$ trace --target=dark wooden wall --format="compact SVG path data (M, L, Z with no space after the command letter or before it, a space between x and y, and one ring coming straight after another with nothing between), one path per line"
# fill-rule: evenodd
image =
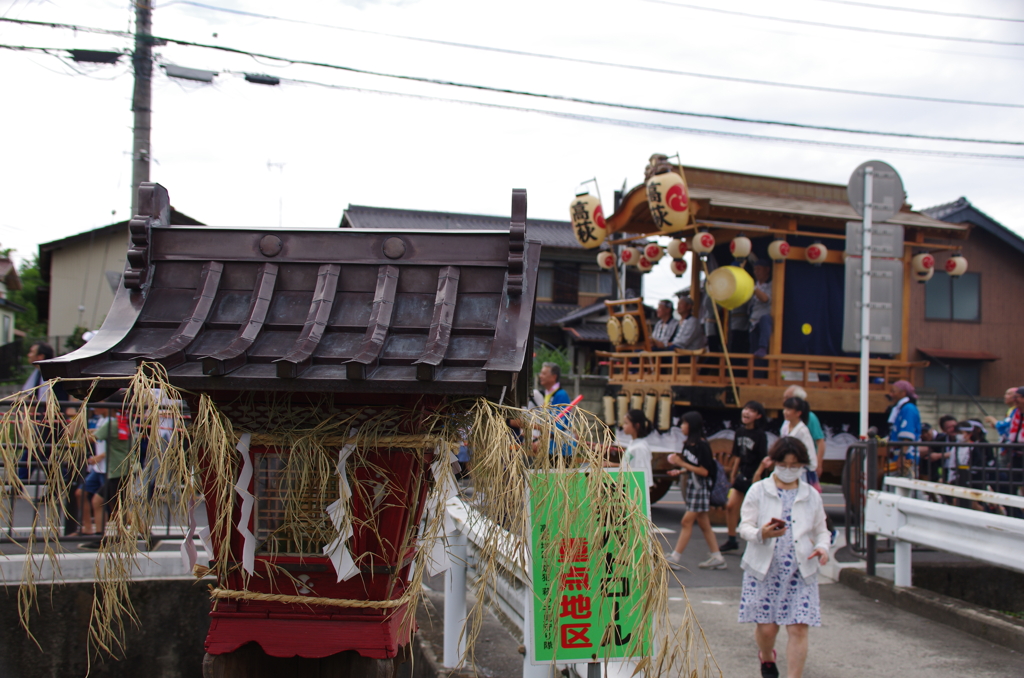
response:
M999 356L999 360L981 363L980 396L1001 397L1008 387L1024 385L1024 255L976 226L963 246L963 255L968 259L968 271L980 272L980 293L981 301L980 322L961 322L925 320L925 285L913 283L911 291L909 346L911 359L928 359L918 352L919 348L990 352ZM950 253L938 253L936 257L936 276L946 276L943 266ZM924 384L923 370L915 371L915 385Z

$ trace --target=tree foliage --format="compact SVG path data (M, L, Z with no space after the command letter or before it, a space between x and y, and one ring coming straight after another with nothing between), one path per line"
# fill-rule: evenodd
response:
M17 329L24 331L29 339L43 338L47 337L47 329L46 320L39 317L37 306L37 290L44 284L40 273L37 254L31 257L23 260L19 269L19 274L22 284L22 289L9 291L8 296L9 300L26 308L26 311L17 313L15 325Z

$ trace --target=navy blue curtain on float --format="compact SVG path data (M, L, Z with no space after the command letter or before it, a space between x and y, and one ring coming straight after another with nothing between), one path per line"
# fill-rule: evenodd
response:
M782 353L837 356L844 354L841 349L844 318L845 266L827 263L817 266L798 260L788 260L786 264L782 340Z

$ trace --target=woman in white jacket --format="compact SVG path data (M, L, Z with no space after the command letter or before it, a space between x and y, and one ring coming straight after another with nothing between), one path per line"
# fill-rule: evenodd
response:
M829 561L830 535L820 494L800 478L803 468L811 462L807 447L798 438L786 437L778 440L768 453L774 467L773 475L752 485L742 505L739 535L748 543L742 561L744 575L738 621L757 623L755 634L763 678L779 677L774 647L780 624L787 627L787 662L789 678L800 678L807 655L809 626L820 626L820 606L817 581L817 569Z

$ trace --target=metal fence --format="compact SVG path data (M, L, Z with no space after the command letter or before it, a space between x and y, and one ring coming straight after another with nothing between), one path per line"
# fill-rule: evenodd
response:
M894 442L872 439L854 444L848 448L842 483L846 507L846 538L849 551L866 561L869 574L874 574L878 549L875 536L865 532L865 509L869 491L881 489L885 477L898 477L937 482L969 489L1024 497L1024 444L934 441L904 441ZM968 508L1004 512L1008 517L1024 518L1024 511L1015 506L1001 507L981 500L935 492L919 492L925 500ZM952 463L945 459L933 461L928 457L934 452L952 455Z

